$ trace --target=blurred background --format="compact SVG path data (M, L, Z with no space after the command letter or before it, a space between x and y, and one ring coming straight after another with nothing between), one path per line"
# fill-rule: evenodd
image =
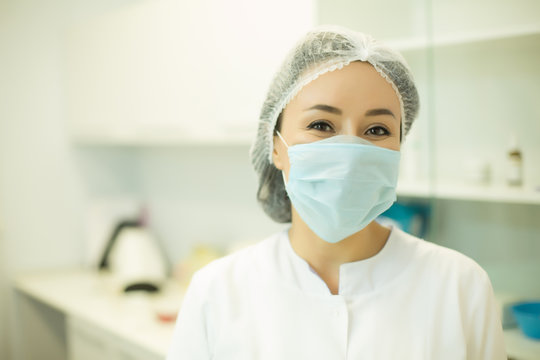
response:
M166 0L0 0L0 359L158 359L166 353L175 314L191 272L209 261L285 228L267 218L255 200L257 181L248 157L260 107L273 74L289 48L313 25L335 23L368 33L400 50L411 66L421 96L421 113L404 144L398 207L386 215L411 232L470 256L489 272L501 309L509 353L516 359L540 359L540 343L525 339L506 316L505 306L515 300L540 298L540 45L540 2L533 0L404 0L192 1ZM132 262L142 252L154 261L141 264L150 276L144 277ZM117 254L128 229L138 229L128 244L140 244ZM141 291L124 291L137 277ZM97 268L110 255L109 264L97 275Z

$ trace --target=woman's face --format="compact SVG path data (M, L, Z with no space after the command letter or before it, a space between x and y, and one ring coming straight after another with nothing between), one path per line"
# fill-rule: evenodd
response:
M400 130L401 116L399 100L391 85L367 62L354 62L338 70L325 73L304 87L283 110L280 133L289 146L317 141L336 135L351 135L358 136L371 142L375 145L393 150L400 151ZM283 170L288 179L289 165L287 147L278 137L274 136L273 162L278 169Z

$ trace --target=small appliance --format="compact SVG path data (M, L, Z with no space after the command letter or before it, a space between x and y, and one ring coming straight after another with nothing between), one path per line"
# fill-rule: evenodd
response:
M107 243L99 265L100 271L109 271L114 283L120 287L124 292L136 291L136 290L152 292L158 291L166 278L168 265L164 253L161 249L157 239L146 225L148 220L144 208L138 219L120 221L115 227Z

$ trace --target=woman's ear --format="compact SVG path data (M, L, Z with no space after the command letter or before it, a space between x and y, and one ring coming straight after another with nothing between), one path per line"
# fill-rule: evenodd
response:
M282 145L278 136L274 135L273 140L273 144L272 159L274 164L277 169L282 170L283 170L283 164L281 152L281 149L277 149Z

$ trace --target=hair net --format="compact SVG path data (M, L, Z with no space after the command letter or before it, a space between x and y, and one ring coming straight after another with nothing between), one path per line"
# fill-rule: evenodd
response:
M327 25L314 28L301 39L287 56L275 76L270 86L260 114L256 138L250 152L252 164L259 177L259 186L257 197L265 212L277 222L291 222L291 204L287 196L281 172L274 166L272 159L274 131L278 117L286 106L302 88L322 74L339 69L354 61L364 61L369 63L391 84L399 99L401 110L401 131L402 137L407 134L418 112L419 100L411 72L403 57L397 52L376 42L371 36L334 25Z

